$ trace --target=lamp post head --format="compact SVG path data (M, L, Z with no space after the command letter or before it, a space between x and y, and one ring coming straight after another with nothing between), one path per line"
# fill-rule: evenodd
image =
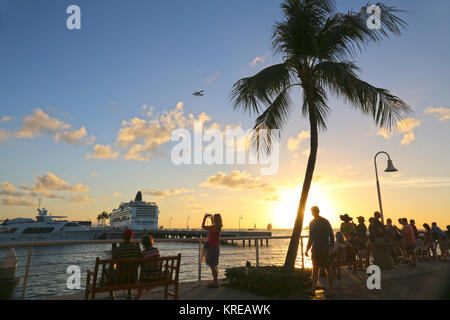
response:
M387 169L386 167L385 172L396 172L399 170L395 168L393 164L392 160L389 159L387 163Z

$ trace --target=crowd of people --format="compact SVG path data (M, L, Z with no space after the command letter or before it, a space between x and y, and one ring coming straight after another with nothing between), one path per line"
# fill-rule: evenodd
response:
M424 230L418 230L413 219L402 218L398 219L399 227L393 224L391 219L386 219L386 225L382 222L380 213L376 212L368 219L369 223L366 227L365 218L361 216L357 217L358 224L353 222L353 218L346 214L339 216L342 221L339 231L334 235L332 227L328 220L320 216L320 209L316 205L310 209L314 218L309 225L309 239L305 253L308 257L310 249L312 254L313 271L311 295L315 295L315 289L320 269L326 270L329 286L325 294L329 296L334 295L333 288L333 274L331 269L334 260L339 249L353 249L346 251L356 253L372 249L381 244L388 250L394 264L405 263L415 267L417 261L430 261L435 262L447 260L449 255L448 244L450 233L450 224L446 232L437 226L437 222L432 222L431 227L427 223L423 224ZM441 252L438 256L438 247Z

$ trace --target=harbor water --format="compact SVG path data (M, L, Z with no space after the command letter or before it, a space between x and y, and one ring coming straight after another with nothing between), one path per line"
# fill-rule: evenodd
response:
M99 245L77 245L34 247L25 298L30 299L36 299L58 295L66 295L84 292L86 277L86 270L95 268L95 258L107 259L111 257L111 244L103 244ZM198 280L198 243L169 243L156 241L155 245L160 250L161 256L173 256L181 253L180 281L185 282ZM248 246L248 240L246 246L242 246L242 241L236 241L234 245L222 245L219 264L220 277L224 277L225 268L243 266L249 261L255 266L256 260L256 251L253 241L252 246ZM283 265L290 239L275 239L269 241L269 246L264 245L259 247L259 257L260 265ZM81 289L68 289L67 282L70 275L66 270L71 266L78 266L81 271ZM18 259L18 267L16 271L16 277L24 277L28 253L28 248L15 248ZM211 279L211 273L208 266L202 263L202 279ZM291 236L291 230L272 230L272 236ZM14 298L20 298L23 280L20 282L14 293ZM296 266L301 267L300 245ZM305 256L305 267L311 267L311 261ZM0 258L6 253L8 249L0 249ZM306 240L304 246L306 247Z

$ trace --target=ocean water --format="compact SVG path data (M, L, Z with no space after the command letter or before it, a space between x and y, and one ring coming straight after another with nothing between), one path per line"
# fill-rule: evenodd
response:
M87 269L94 269L96 257L106 259L111 257L111 244L105 245L79 245L38 247L34 247L25 298L30 299L37 299L50 296L71 294L84 292ZM155 246L160 250L162 256L171 256L181 253L180 282L196 281L198 277L198 243L162 243L156 242ZM241 241L237 241L234 245L222 245L219 264L220 277L223 277L226 268L245 265L248 260L255 266L256 260L256 249L253 244L250 248L247 241L244 248ZM277 239L269 241L269 246L259 246L259 253L260 265L283 265L290 239ZM81 271L81 286L80 290L67 288L67 281L70 274L66 272L68 267L73 265L78 266ZM18 259L18 267L16 271L16 277L24 277L28 253L28 248L15 248ZM210 268L202 263L202 280L212 279ZM291 230L272 230L272 236L291 236ZM15 291L14 297L18 299L21 295L23 281L21 281ZM296 265L301 268L300 245ZM311 260L305 256L305 267L311 267ZM0 258L8 251L0 248ZM306 240L303 244L306 248Z

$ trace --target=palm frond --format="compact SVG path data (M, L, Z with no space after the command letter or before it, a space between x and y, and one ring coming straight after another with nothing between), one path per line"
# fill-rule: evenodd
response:
M251 113L260 114L262 110L261 105L266 106L270 106L273 98L279 95L284 89L290 85L291 79L290 66L286 63L282 63L267 67L255 75L254 76L241 79L234 84L230 94L230 97L234 104L234 110L242 107L244 111Z
M355 72L359 70L351 61L344 61L342 62L322 62L315 66L315 76L323 87L350 103L354 107L371 116L379 127L390 129L396 126L396 123L412 114L412 108L399 98L385 89L375 87L360 79Z
M280 92L280 93L267 109L256 119L250 141L250 147L259 154L263 154L270 155L271 151L272 143L274 139L279 139L279 135L273 133L274 130L280 130L285 125L291 110L292 101L289 95L289 88L300 84L293 84Z

